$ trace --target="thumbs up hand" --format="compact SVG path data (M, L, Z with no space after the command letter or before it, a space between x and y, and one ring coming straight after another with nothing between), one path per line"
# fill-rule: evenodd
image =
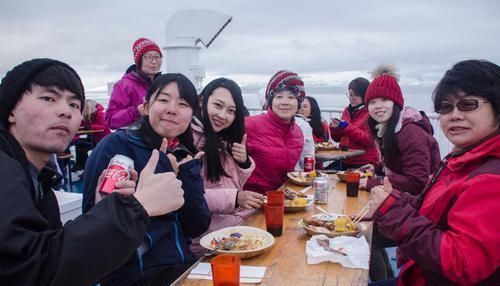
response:
M159 159L159 154L158 150L153 150L151 157L141 172L136 191L134 195L147 212L149 216L157 216L165 214L178 209L184 204L183 189L181 188L182 182L176 178L176 174L174 172L154 173Z
M242 139L241 143L233 143L232 148L232 155L234 160L239 163L243 164L243 163L247 162L248 158L247 150L246 149L246 144L247 136L245 133L242 138Z

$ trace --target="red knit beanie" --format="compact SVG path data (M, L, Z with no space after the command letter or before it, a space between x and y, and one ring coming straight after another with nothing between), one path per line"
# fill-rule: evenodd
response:
M139 38L134 42L133 47L134 61L138 68L142 56L149 51L156 51L161 55L162 55L161 51L158 45L154 42L146 38Z
M369 85L365 95L365 105L368 105L369 101L376 98L384 98L388 99L392 101L402 109L404 105L404 101L403 97L402 92L398 83L398 77L393 66L383 65L385 66L379 66L372 74L374 79Z
M297 98L300 106L305 96L304 82L302 80L299 75L293 72L284 70L280 70L274 75L273 75L268 84L265 93L266 101L269 107L272 106L271 102L276 92L286 90L296 91Z

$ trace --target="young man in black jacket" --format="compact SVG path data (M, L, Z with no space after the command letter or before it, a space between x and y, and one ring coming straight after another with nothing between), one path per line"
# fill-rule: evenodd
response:
M82 107L85 100L83 86L77 73L67 64L52 59L35 59L20 64L6 74L0 85L0 183L0 285L92 285L107 274L124 263L141 243L150 217L166 214L179 208L184 204L182 185L173 172L154 174L159 155L156 149L141 174L141 178L137 184L132 180L117 183L115 193L105 198L89 212L61 226L58 204L51 187L58 174L49 163L50 154L64 151L80 126ZM133 171L132 178L137 178L137 172Z

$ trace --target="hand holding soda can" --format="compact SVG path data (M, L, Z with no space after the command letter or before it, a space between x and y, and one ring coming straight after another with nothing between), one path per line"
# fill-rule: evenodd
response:
M122 181L129 180L131 175L131 171L134 167L134 161L130 158L125 155L117 154L110 160L108 167L104 172L104 178L101 185L99 189L99 193L103 195L109 195L115 190L115 186L116 182Z

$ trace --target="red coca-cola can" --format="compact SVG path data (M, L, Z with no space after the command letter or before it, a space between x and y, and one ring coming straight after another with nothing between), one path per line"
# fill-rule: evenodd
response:
M116 182L128 180L130 177L130 172L134 167L134 161L130 158L124 155L116 154L110 161L108 167L105 171L105 175L99 191L102 195L109 195L114 191Z
M310 172L314 170L315 166L315 160L313 156L305 156L304 159L304 172Z

